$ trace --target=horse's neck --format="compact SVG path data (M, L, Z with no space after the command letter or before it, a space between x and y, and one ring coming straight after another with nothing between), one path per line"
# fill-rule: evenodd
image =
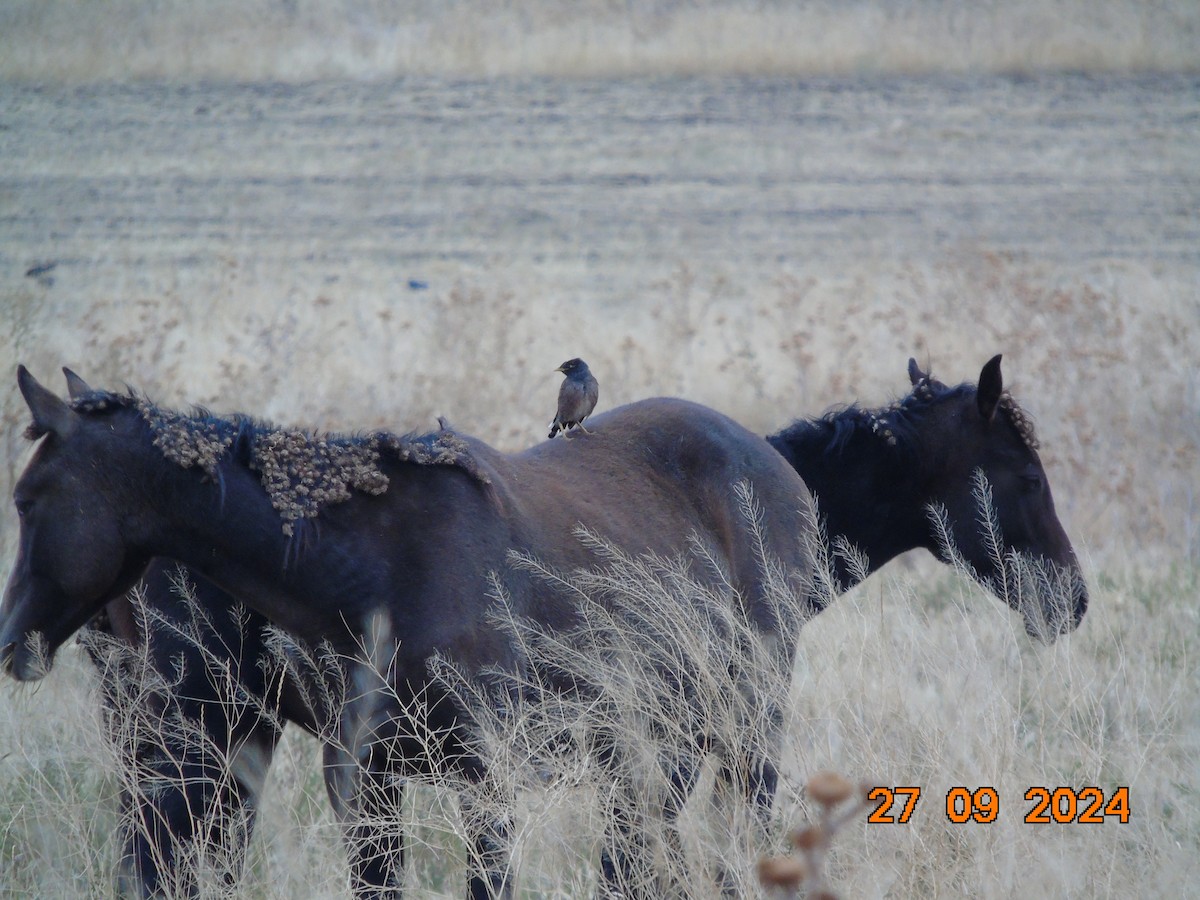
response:
M309 608L301 596L333 594L332 585L350 585L348 574L316 565L312 555L292 547L284 532L282 520L258 482L257 475L234 462L224 461L216 478L199 479L185 469L176 490L164 492L158 504L160 517L147 548L153 555L168 557L195 568L237 600L299 636L330 624L316 621L334 613L327 608Z
M824 533L839 586L844 590L858 583L860 575L867 576L901 553L927 544L928 534L924 508L909 481L886 477L884 473L886 451L870 452L851 446L829 452L829 436L817 426L809 425L787 431L770 439L799 473L814 496L825 527ZM844 541L865 559L865 571L859 571L838 550L839 543ZM851 441L872 440L874 436L854 436Z

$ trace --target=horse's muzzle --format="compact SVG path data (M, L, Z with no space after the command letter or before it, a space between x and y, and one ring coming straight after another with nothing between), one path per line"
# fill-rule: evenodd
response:
M46 675L50 667L50 657L46 654L36 653L28 646L15 641L10 641L0 647L0 670L21 683L39 680Z
M38 629L29 627L24 605L9 602L12 597L6 597L3 612L0 616L0 671L19 681L32 681L40 679L49 671L52 657L45 635Z

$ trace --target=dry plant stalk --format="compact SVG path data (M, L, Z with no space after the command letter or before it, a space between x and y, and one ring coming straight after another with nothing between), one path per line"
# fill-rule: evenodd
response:
M816 772L809 780L805 789L808 796L818 804L820 811L817 823L792 831L789 837L796 854L786 856L764 857L759 860L757 871L759 882L770 895L788 900L802 896L815 900L836 900L837 894L828 886L824 865L825 859L839 830L862 814L868 806L869 784L854 785L840 773L830 770Z

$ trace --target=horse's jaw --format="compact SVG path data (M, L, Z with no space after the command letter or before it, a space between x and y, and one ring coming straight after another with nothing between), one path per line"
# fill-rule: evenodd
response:
M113 582L97 598L89 594L71 597L51 579L36 575L19 566L13 571L0 608L0 671L19 681L35 681L45 676L52 667L56 651L111 601L125 596L147 567L148 558L127 556L125 564Z

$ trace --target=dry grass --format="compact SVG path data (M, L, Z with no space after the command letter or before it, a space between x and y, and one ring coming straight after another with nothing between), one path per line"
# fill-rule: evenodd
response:
M463 795L473 810L511 813L514 856L523 897L590 896L611 802L629 812L631 845L652 847L653 877L682 884L686 898L717 897L722 872L743 897L756 894L761 858L807 845L795 826L819 820L836 839L820 848L821 881L807 886L854 896L927 896L967 890L985 896L1075 897L1185 894L1197 875L1200 805L1194 781L1200 711L1196 616L1197 570L1093 580L1093 605L1081 630L1050 647L1030 644L1018 619L959 572L882 574L850 593L801 631L798 669L779 665L774 649L733 613L727 593L696 582L694 568L710 566L701 554L675 560L626 557L593 535L582 534L604 560L594 572L553 573L529 558L513 561L574 594L586 613L584 626L570 635L551 634L502 614L497 623L523 644L533 665L526 678L499 677L483 686L442 665L439 675L475 713L480 751L493 766L489 780L469 787L449 777L416 783L395 819L414 835L408 885L419 896L459 896L465 869ZM69 653L50 684L34 691L3 685L12 710L0 756L6 792L2 833L7 893L85 897L114 878L113 794L122 779L87 689L96 676ZM340 843L318 779L314 741L292 733L279 751L244 882L235 894L244 897L342 896L347 873ZM770 834L760 832L751 806L723 790L711 764L695 756L692 735L703 733L736 760L759 749L766 710L777 701L786 708L784 778ZM1132 814L1128 823L1026 825L1025 790L1034 785L1130 789ZM812 788L810 773L833 768L870 785L922 787L922 797L908 824L867 824L865 811L830 813L836 799ZM144 692L165 687L136 680L109 734L156 726L169 742L203 739L191 728L146 720ZM996 822L953 824L944 811L948 790L993 786L1001 806ZM281 634L278 645L291 664L334 674L318 702L336 709L349 687L371 687L342 676L342 662L295 647ZM198 853L202 895L221 895L226 858ZM697 766L697 787L690 797L673 797L672 764L681 759ZM551 669L587 686L581 695L548 694L542 677ZM597 735L614 735L624 752L615 770L597 755ZM47 718L41 692L63 693L74 709ZM776 593L782 620L797 623L797 597ZM512 704L515 690L545 697L542 704ZM683 804L678 820L664 820L661 809L674 800Z
M905 391L904 363L911 354L945 381L974 380L984 360L1003 350L1006 381L1036 422L1060 512L1069 533L1108 567L1200 559L1200 516L1194 486L1200 482L1200 381L1192 349L1200 340L1200 326L1186 280L1128 265L1070 270L965 251L928 265L860 266L852 279L782 274L756 288L681 267L654 285L640 303L594 310L546 293L521 294L505 284L456 283L446 290L397 295L371 283L281 301L268 278L246 277L235 260L202 282L163 287L162 296L134 291L132 296L79 295L25 283L0 301L0 360L23 361L46 383L66 363L96 386L136 385L169 408L191 402L343 431L433 429L438 416L507 450L529 445L552 415L557 381L551 371L567 350L588 360L602 387L598 411L649 395L682 395L711 405L764 433L839 401L879 402ZM7 497L23 460L25 409L18 392L0 393L0 492ZM0 527L0 549L12 552L12 520Z

